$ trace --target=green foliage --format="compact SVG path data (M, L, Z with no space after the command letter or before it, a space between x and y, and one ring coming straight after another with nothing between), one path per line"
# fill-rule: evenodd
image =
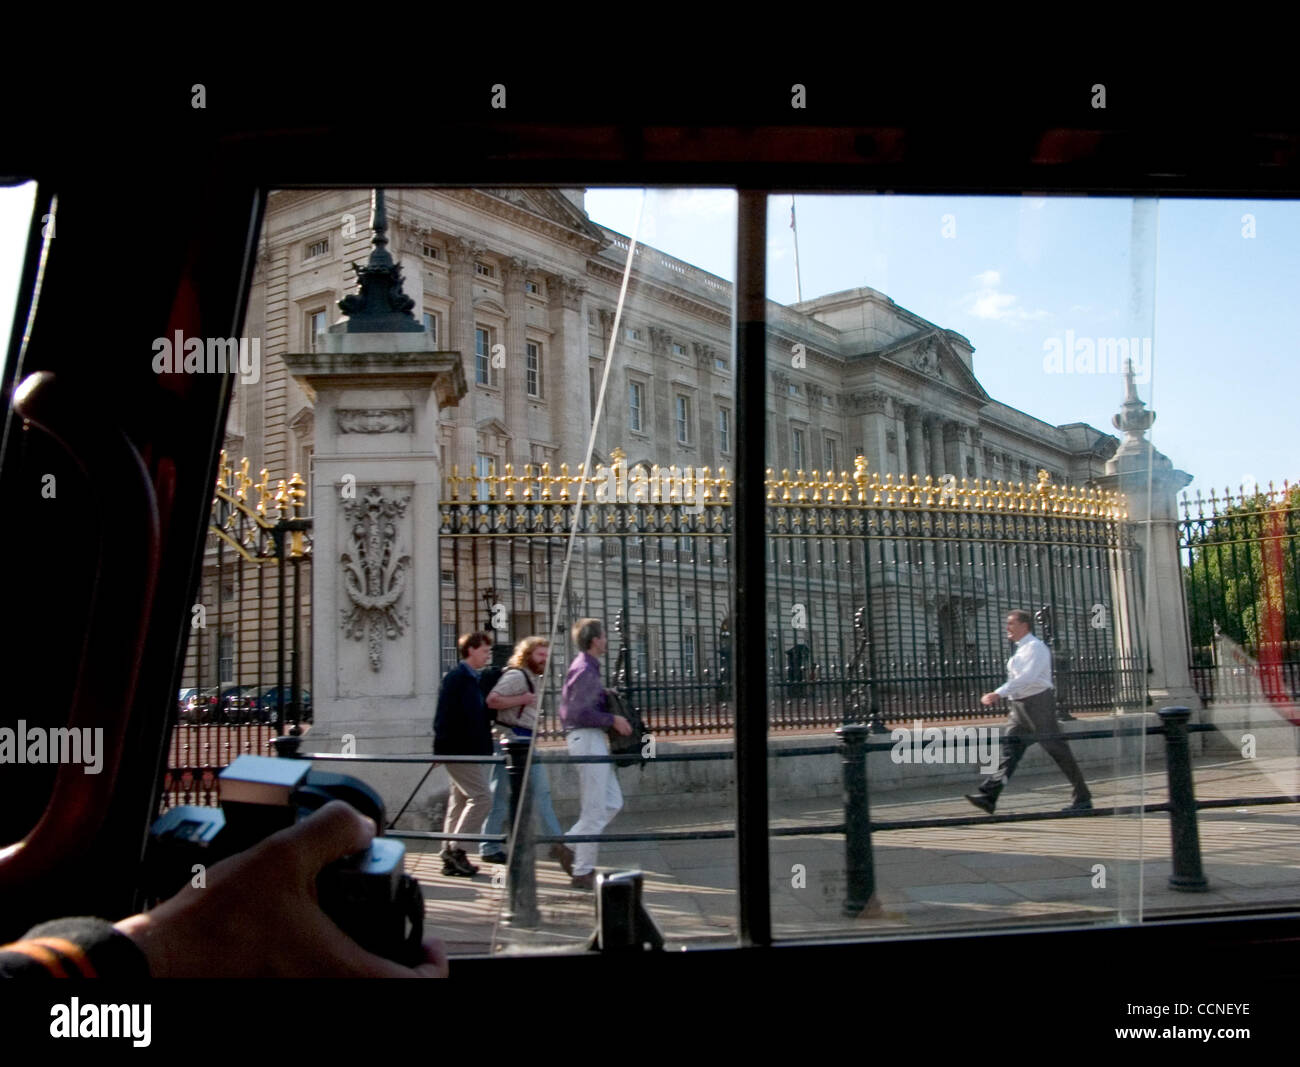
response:
M1196 661L1207 660L1216 622L1222 633L1257 657L1262 644L1270 639L1285 642L1281 655L1286 659L1295 658L1300 642L1300 485L1271 495L1261 492L1241 498L1234 504L1215 503L1208 516L1193 515L1184 523L1183 576Z

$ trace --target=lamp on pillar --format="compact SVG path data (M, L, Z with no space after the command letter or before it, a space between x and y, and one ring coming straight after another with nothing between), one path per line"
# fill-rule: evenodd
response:
M486 622L484 623L483 630L492 635L495 644L495 628L493 625L494 607L497 597L497 591L492 586L483 591L482 597L485 603L485 612Z

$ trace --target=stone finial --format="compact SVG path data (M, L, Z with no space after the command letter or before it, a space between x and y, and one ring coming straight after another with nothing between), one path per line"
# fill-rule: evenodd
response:
M1125 397L1120 412L1112 417L1113 425L1127 434L1125 445L1142 443L1146 432L1155 421L1156 414L1149 410L1137 394L1132 360L1125 358Z

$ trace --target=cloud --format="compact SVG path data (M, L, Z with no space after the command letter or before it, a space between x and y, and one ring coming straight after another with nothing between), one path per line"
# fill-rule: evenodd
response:
M1001 272L990 268L974 276L972 280L976 288L964 297L963 304L967 312L981 319L1013 323L1020 323L1039 320L1051 317L1046 310L1028 310L1018 305L1020 297L1001 289Z
M707 219L733 218L737 207L737 194L731 189L675 189L675 190L651 191L647 198L647 209L674 219L690 218Z

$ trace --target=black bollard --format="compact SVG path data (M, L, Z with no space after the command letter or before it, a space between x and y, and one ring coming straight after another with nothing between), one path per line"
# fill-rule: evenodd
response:
M505 921L517 926L534 927L540 922L536 899L535 846L531 817L533 803L532 790L525 790L525 775L531 742L527 739L512 739L502 742L507 754L508 781L510 789L510 816L506 850L509 857L508 872L509 905L504 917ZM519 827L519 833L514 833L514 827Z
M1157 712L1165 725L1168 791L1171 808L1170 819L1173 871L1169 879L1169 888L1191 892L1207 891L1208 885L1202 867L1187 729L1190 713L1188 707L1168 707Z
M865 748L871 728L864 724L847 724L836 729L842 745L842 775L844 787L847 893L843 909L846 915L857 916L873 901L875 890Z

